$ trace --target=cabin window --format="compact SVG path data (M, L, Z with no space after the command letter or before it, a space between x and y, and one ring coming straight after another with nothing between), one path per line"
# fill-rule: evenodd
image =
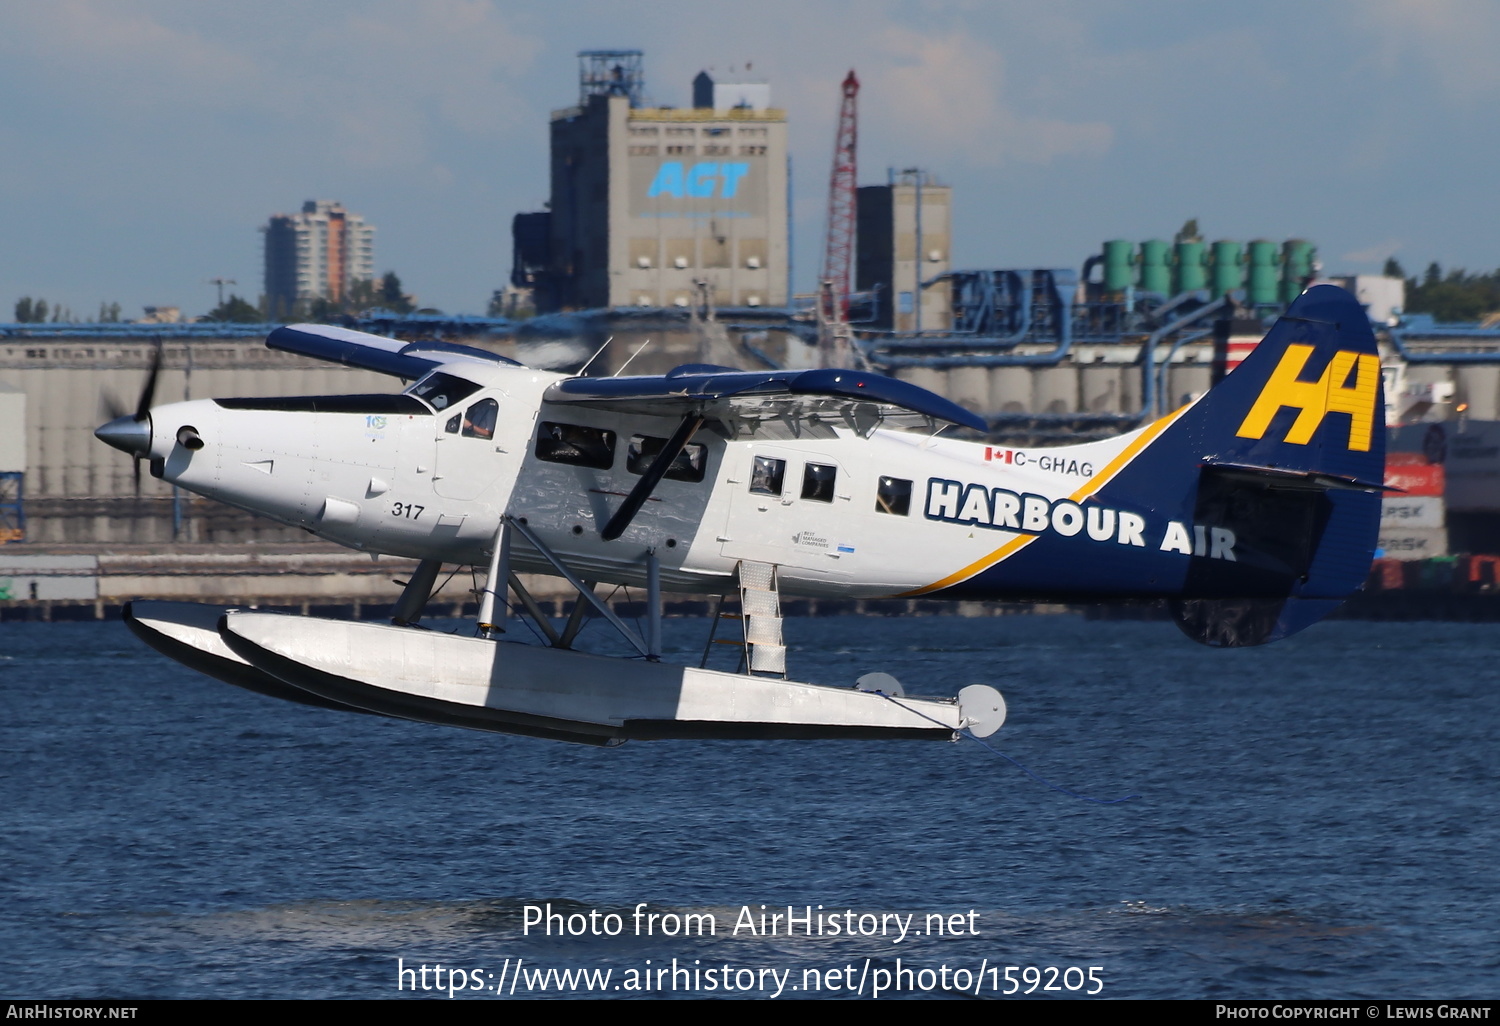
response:
M755 460L749 490L753 493L781 496L782 492L786 464L784 460L769 457L757 456Z
M498 406L496 399L487 398L471 406L464 415L462 436L482 439L492 439L497 418Z
M673 461L664 476L669 479L699 483L704 479L707 461L707 447L699 443L689 443ZM627 454L627 469L633 474L644 474L665 447L669 439L651 436L633 435L630 441Z
M909 515L912 481L883 476L879 480L876 501L876 510L883 513L904 516Z
M806 500L832 503L834 496L834 488L836 476L836 467L829 465L823 465L808 463L805 468L801 497Z
M610 469L614 463L615 432L592 427L551 422L543 422L540 426L535 451L537 458L546 461L604 470Z
M480 385L445 373L432 373L408 389L408 393L424 401L436 410L440 411L461 401L478 390Z

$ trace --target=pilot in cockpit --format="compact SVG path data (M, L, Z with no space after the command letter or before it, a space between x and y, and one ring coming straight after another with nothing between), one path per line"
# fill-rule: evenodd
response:
M492 439L497 418L498 404L494 399L484 399L468 408L463 419L462 433L464 437L473 437L481 439Z

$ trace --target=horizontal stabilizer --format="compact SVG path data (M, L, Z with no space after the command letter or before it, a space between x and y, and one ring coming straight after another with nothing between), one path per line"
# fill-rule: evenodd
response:
M845 422L864 433L885 421L907 422L914 418L955 423L979 431L987 430L985 420L939 395L904 381L872 373L829 368L807 370L730 371L689 364L663 375L607 378L575 377L555 383L544 396L548 402L582 404L605 410L642 415L681 417L694 411L719 420L820 419Z
M516 361L478 348L435 341L409 342L330 325L296 324L275 329L267 339L267 348L296 353L316 359L360 368L411 380L418 379L440 365L465 361L495 364L518 365Z
M1286 470L1281 468L1208 459L1204 461L1203 466L1216 468L1225 477L1237 475L1244 479L1262 482L1273 482L1287 488L1299 487L1318 490L1343 489L1375 493L1398 492L1403 490L1389 487L1378 481L1371 481L1309 471Z

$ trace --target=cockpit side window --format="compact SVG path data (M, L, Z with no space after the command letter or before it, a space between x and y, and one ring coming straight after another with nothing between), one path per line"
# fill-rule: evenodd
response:
M770 457L756 456L749 488L751 493L779 496L782 494L786 464L785 460Z
M614 462L615 432L594 427L551 422L543 422L539 428L535 449L536 457L541 460L605 470L611 469Z
M837 470L835 466L809 463L805 466L801 495L804 500L832 503L834 496L834 489Z
M912 481L885 476L880 476L878 485L876 501L876 510L883 513L902 516L909 515Z
M470 381L440 372L434 372L421 379L407 390L407 394L412 395L425 402L435 410L441 411L461 401L480 389L480 385Z
M490 398L486 398L469 407L464 416L462 433L463 437L473 437L483 439L492 439L497 418L498 408L497 400Z

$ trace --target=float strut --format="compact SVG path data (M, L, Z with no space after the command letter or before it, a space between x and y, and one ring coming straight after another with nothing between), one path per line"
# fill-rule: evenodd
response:
M558 575L564 578L585 599L643 656L649 654L645 642L618 617L566 564L549 549L524 522L506 517L511 526L522 535L526 542L554 567Z
M555 647L568 649L584 625L590 607L586 600L580 595L574 606L560 639L556 642ZM593 592L595 582L583 581L588 591Z
M494 633L503 633L504 607L502 604L502 613L497 619L496 610L497 593L503 595L509 578L510 534L508 517L502 515L494 540L486 583L482 595L478 617L478 628L481 636L488 638Z
M392 611L392 623L399 626L405 626L417 623L430 597L442 565L442 560L425 559L420 561Z
M659 661L662 648L662 604L660 582L660 565L654 549L648 549L647 554L648 621L647 626L647 649L646 658L650 661Z
M511 572L508 578L510 584L525 611L547 638L550 645L554 647L568 647L560 642L559 635L548 619L547 615L531 595L515 573Z

